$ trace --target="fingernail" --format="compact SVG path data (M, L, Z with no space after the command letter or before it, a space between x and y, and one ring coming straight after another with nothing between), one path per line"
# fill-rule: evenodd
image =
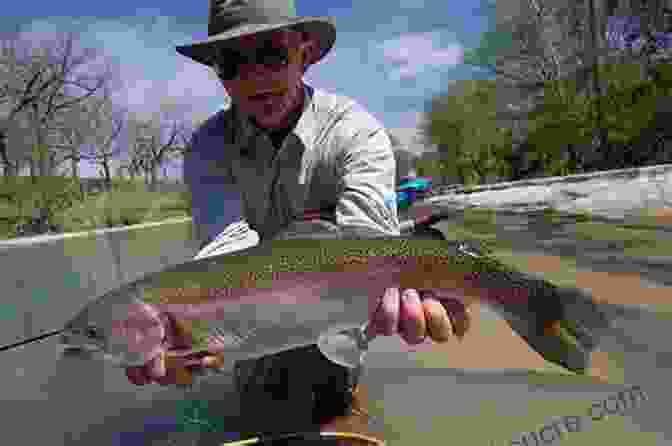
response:
M419 297L416 291L410 290L405 290L402 296L403 300L407 303L411 304L416 302L419 301Z
M395 335L398 322L399 304L399 289L388 289L385 294L378 323L382 333L387 336Z

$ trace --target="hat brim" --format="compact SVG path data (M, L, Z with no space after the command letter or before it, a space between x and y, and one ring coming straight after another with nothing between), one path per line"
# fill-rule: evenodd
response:
M320 50L319 55L314 62L321 60L330 50L334 44L336 36L336 29L332 17L301 17L297 18L289 18L282 22L271 24L245 24L228 31L214 35L202 41L197 41L187 45L176 46L176 51L180 54L202 64L211 66L214 49L224 45L235 39L248 35L261 33L289 27L299 28L316 36Z

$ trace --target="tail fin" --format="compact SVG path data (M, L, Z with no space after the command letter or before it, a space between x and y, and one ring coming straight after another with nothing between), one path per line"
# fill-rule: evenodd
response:
M536 351L545 359L576 373L585 374L590 368L591 353L597 348L610 325L605 313L589 292L576 288L553 287L554 294L539 300L538 305L530 305L527 309L528 313L515 315L508 313L504 316L511 327Z
M584 374L590 369L591 354L597 347L601 338L611 324L605 313L589 292L578 288L556 287L537 275L517 271L510 274L522 276L522 283L528 282L531 289L537 290L529 301L528 305L497 305L493 306L504 318L514 331L522 337L530 347L540 354L543 358L576 373ZM445 239L439 231L431 227L452 214L451 210L438 210L430 207L416 209L413 219L402 223L402 232L408 232L422 238ZM479 255L487 255L489 250L480 243L470 243L470 246L479 247Z

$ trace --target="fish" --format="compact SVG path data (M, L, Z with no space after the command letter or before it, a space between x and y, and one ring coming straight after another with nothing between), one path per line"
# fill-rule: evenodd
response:
M344 228L338 235L324 235L266 241L241 251L192 260L149 274L106 293L86 304L65 326L61 334L64 353L92 359L102 359L121 367L140 366L163 353L167 369L175 366L174 358L207 351L217 355L220 361L214 369L219 373L230 369L235 362L317 343L323 353L332 361L353 367L362 366L367 340L356 337L366 326L372 306L388 287L435 290L437 299L458 300L466 309L477 301L494 309L543 358L577 374L585 374L590 365L590 353L599 343L600 335L610 324L590 293L584 290L557 286L538 276L519 271L501 262L473 242L440 240L436 237L384 236L368 231ZM169 354L165 352L169 324L187 341ZM186 383L193 378L182 370Z

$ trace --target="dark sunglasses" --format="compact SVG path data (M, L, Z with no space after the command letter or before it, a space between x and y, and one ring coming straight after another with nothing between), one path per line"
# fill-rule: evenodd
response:
M225 48L221 49L213 61L212 66L221 79L226 80L231 80L238 76L240 72L240 67L246 64L252 65L261 64L267 68L273 70L278 70L288 65L291 54L298 49L280 46L276 43L267 43L251 51L241 52L233 49Z

